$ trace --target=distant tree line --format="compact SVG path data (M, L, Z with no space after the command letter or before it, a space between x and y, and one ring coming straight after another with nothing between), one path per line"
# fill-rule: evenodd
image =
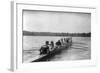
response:
M72 36L76 37L74 36L79 37L91 37L91 32L85 33L60 33L48 32L35 32L23 31L23 35L26 36Z

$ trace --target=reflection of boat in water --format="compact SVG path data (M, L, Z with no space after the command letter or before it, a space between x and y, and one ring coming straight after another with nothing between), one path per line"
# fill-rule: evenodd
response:
M72 45L72 38L67 38L63 43L62 42L60 46L57 46L57 45L52 48L52 50L45 54L41 54L35 57L31 62L37 62L42 61L46 61L50 58L54 56L56 54L60 53L62 50L67 49ZM68 41L67 42L67 40L68 40Z

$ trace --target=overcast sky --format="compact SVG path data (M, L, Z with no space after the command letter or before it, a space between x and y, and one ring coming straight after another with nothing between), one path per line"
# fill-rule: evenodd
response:
M67 33L68 32L70 33L77 32L75 33L80 32L78 33L87 32L91 32L91 14L89 13L83 13L67 12L58 12L42 11L34 11L24 10L23 13L23 30L35 32L63 32Z

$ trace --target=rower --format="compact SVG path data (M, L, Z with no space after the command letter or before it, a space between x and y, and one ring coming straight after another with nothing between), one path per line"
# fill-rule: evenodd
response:
M52 40L50 45L51 47L51 52L53 50L54 46L54 42Z
M57 48L60 48L61 47L61 43L59 39L56 43Z
M64 45L64 41L62 37L61 39L61 45L63 48Z
M43 45L40 49L40 54L48 54L49 52L49 41L47 41L46 40L45 45Z

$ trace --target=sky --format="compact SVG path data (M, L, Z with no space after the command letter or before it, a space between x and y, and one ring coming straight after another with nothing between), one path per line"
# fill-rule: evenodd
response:
M66 32L71 33L81 33L85 32L86 33L91 32L91 15L90 13L86 13L70 12L61 12L47 11L43 11L27 10L23 10L23 30L27 31L36 32L61 32L68 33Z

